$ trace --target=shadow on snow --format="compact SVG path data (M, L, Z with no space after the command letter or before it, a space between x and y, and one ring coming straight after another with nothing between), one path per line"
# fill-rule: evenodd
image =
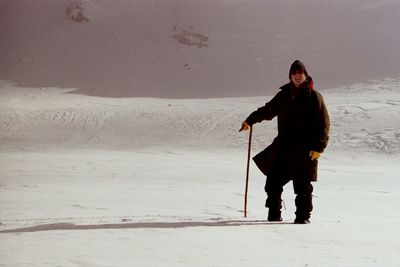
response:
M260 225L288 224L293 224L286 222L270 222L263 220L232 220L228 221L203 222L199 221L177 222L149 222L127 223L99 224L83 225L79 225L71 223L63 223L45 224L28 227L5 230L0 231L0 233L14 233L37 232L49 231L66 230L87 230L110 229L139 229L152 228L167 229L195 227L208 227L237 226Z

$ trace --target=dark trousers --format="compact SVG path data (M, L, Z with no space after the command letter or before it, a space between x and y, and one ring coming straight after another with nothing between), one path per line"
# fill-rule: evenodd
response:
M296 195L295 201L296 207L296 217L303 219L309 219L313 208L312 201L312 197L313 187L310 180L298 179L293 179L293 184L294 192ZM281 201L282 203L281 197L283 190L283 186L289 182L289 180L284 180L279 176L271 175L267 177L265 185L265 191L268 195L265 206L273 213L276 212L280 212L282 206Z

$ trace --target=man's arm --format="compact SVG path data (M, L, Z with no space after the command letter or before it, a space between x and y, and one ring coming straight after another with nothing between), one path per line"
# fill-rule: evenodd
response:
M276 95L268 102L263 106L259 108L255 111L250 114L246 119L245 122L248 126L252 126L253 124L258 123L264 120L271 120L278 115L282 95L280 91L277 95Z
M316 93L317 98L315 120L315 124L314 133L313 137L311 150L317 152L322 153L326 147L328 143L329 138L330 122L329 116L323 97L318 93Z

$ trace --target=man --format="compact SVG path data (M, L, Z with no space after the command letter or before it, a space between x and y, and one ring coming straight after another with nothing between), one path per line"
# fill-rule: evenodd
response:
M284 185L292 179L295 194L296 216L294 223L303 224L310 223L311 212L313 208L312 201L313 186L311 182L317 180L317 169L318 159L327 145L330 124L329 117L324 101L320 93L313 89L313 80L308 74L304 65L301 61L297 60L292 63L289 73L290 82L282 86L280 91L267 103L252 113L248 117L242 124L240 131L247 130L254 124L266 120L271 120L276 116L278 123L278 134L273 143L276 150L272 167L268 172L265 187L267 198L265 205L268 209L268 221L282 221L281 214L282 202L281 197Z

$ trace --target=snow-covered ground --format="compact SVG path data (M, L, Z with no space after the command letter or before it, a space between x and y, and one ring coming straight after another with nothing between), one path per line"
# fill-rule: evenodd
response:
M309 0L217 0L213 1L159 0L0 0L0 266L363 266L400 267L400 216L398 212L400 201L400 37L398 33L400 0L343 0L331 1ZM238 128L248 114L266 102L287 79L289 65L295 58L304 61L326 100L332 122L330 144L320 160L319 182L315 183L314 209L311 225L294 225L294 196L290 183L285 188L284 223L266 223L264 177L252 163L250 171L248 217L243 219L243 209L248 133L239 133ZM270 143L276 134L276 120L254 126L253 155Z
M2 82L0 93L0 158L0 264L6 266L399 266L400 238L398 207L400 203L400 129L400 79L387 79L324 91L325 100L330 112L332 124L330 145L320 161L320 180L315 185L315 208L310 225L294 225L294 196L290 183L285 188L285 197L284 224L267 223L263 189L264 177L252 164L250 174L248 217L243 219L243 200L248 134L238 132L241 121L253 110L268 100L270 96L260 97L190 100L142 98L106 98L69 94L64 90L53 88L32 89L16 87L8 82ZM276 134L276 121L255 125L254 132L253 155L269 143Z

